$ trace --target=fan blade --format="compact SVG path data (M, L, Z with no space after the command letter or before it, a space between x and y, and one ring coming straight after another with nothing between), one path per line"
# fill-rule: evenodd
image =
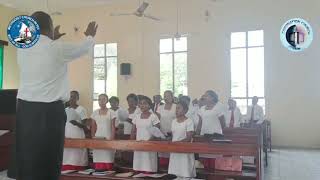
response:
M149 5L149 3L143 2L144 3L140 5L140 6L136 11L137 13L142 14L143 14L146 9Z
M52 16L58 16L62 15L62 13L58 11L51 13Z
M110 16L125 16L132 15L135 13L111 13Z
M157 21L161 21L162 20L158 18L150 15L144 14L143 16L150 19Z

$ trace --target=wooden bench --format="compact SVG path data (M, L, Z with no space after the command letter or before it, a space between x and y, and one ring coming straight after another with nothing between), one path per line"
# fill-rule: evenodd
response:
M14 147L14 141L15 137L14 133L16 118L16 103L17 89L7 89L5 90L0 90L0 130L8 130L9 132L0 137L0 171L4 170L9 169L9 174L15 174L14 165L14 160L10 160L15 158L12 150ZM1 41L0 44L2 43Z
M217 176L236 178L253 179L260 180L261 178L260 154L259 149L257 145L251 144L229 144L213 143L195 142L191 143L181 142L153 141L146 141L142 142L127 140L118 140L110 141L94 139L95 140L85 139L65 139L65 147L72 148L80 148L103 149L121 150L130 151L143 151L162 152L171 153L169 152L182 153L193 153L216 154L220 154L230 156L254 156L257 160L255 165L257 167L255 172L241 172L241 173L221 171L211 172L200 172L200 176L202 176L209 180ZM61 180L74 180L82 178L83 179L87 178L88 180L99 179L113 179L116 177L105 176L101 177L91 176L83 177L76 174L70 174L66 175L62 175Z

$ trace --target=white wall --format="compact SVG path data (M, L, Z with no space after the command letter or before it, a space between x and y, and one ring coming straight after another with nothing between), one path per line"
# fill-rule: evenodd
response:
M3 65L4 69L3 76L4 74L3 88L6 89L13 89L18 87L19 81L19 76L17 63L16 54L16 48L12 45L9 42L9 46L5 46L4 49L4 63ZM0 40L3 40L8 41L7 38L7 27L10 21L16 16L22 13L18 11L13 9L4 7L0 5Z
M231 32L261 29L265 30L265 77L266 107L267 115L272 121L273 145L307 147L320 147L320 135L318 131L320 124L320 119L317 114L320 98L319 71L320 63L318 58L320 21L317 8L320 4L318 0L307 0L303 1L293 0L218 0L217 4L209 0L181 0L182 16L181 28L183 32L191 32L192 36L188 40L189 45L188 64L189 92L191 96L198 97L207 89L217 90L223 102L230 96L230 57L229 53ZM75 34L72 27L76 24L81 27L80 31L84 32L86 24L91 20L96 20L99 24L99 31L96 37L97 43L112 42L119 42L119 63L126 62L133 63L133 76L127 81L119 76L119 95L121 102L125 107L125 98L128 93L133 92L145 94L150 96L159 92L159 64L158 45L161 34L175 33L175 4L173 0L149 0L151 6L147 12L165 19L161 24L148 20L143 21L134 17L108 17L109 12L125 12L134 10L137 5L136 1L121 5L69 11L62 16L54 17L55 23L61 25L61 30L68 33L64 40L78 41L83 37L81 33ZM299 17L306 19L313 27L315 34L312 46L304 52L298 53L292 53L282 47L279 38L279 32L283 23L289 19ZM73 89L78 89L81 94L81 103L91 110L92 80L92 61L89 57L73 62L70 66L70 78ZM213 16L207 24L205 21L204 12L207 8Z

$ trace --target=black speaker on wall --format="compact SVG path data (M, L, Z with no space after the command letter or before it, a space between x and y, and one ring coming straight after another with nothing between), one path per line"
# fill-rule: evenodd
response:
M121 63L120 66L120 75L131 75L131 64L129 63Z

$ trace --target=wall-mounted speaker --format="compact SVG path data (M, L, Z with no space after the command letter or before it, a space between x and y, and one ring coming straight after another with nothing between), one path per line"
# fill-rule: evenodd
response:
M121 63L120 66L120 75L131 75L131 64L129 63Z

